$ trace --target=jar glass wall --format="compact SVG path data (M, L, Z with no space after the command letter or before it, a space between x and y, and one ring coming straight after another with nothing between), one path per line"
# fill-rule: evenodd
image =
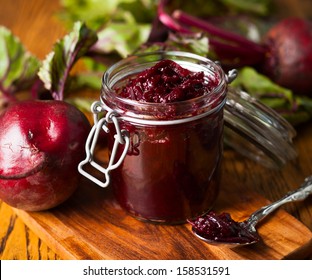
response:
M118 115L120 129L128 132L130 140L130 146L124 159L119 167L111 172L111 185L117 200L123 208L139 219L155 222L170 223L181 223L205 213L211 209L217 197L219 191L221 162L223 150L223 108L225 101L227 86L224 73L218 65L201 57L191 54L170 52L163 54L146 54L126 59L114 65L103 75L101 101ZM197 98L185 101L163 104L147 103L121 98L115 90L125 84L127 80L144 70L154 65L161 59L170 59L193 72L203 71L207 77L213 77L218 81L214 89L210 92ZM109 150L112 151L115 140L115 127L112 123L108 125L109 131ZM120 157L123 151L121 146L117 151L116 158Z

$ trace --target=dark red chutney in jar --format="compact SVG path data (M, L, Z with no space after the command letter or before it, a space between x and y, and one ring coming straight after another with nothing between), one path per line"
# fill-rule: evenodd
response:
M164 59L146 69L122 79L112 87L111 96L106 96L104 90L104 101L110 106L118 107L118 111L131 117L135 115L134 119L119 119L120 128L128 131L130 136L130 147L120 167L111 172L111 182L115 196L121 206L138 219L172 224L185 222L210 210L214 203L218 194L220 177L220 167L223 149L223 103L225 94L216 94L215 89L221 78L216 74L208 74L203 71L191 71L168 59ZM113 133L109 134L109 146L111 150L114 142L114 127L110 126ZM135 120L144 114L143 122ZM117 153L117 159L122 152L122 146ZM175 122L178 118L182 122Z

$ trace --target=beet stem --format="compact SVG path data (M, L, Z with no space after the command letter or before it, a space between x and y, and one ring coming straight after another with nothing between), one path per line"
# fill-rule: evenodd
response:
M172 17L165 13L160 13L159 16L159 20L166 26L171 29L181 33L192 34L193 32L186 28L185 28L172 19Z
M241 46L241 47L250 49L250 48L254 51L262 54L266 51L264 47L245 38L244 37L217 27L212 24L208 22L192 16L180 10L177 10L173 12L172 17L178 21L186 25L196 27L211 34L212 35L219 37L225 40L229 40L233 43L235 43Z
M218 48L225 50L229 52L230 56L237 55L247 55L245 54L255 55L254 50L250 49L241 48L241 47L236 45L232 45L228 43L222 42L218 40L212 39L214 38L209 38L209 41L211 45L215 46L215 48L220 49ZM260 57L262 58L262 52ZM255 56L255 60L259 60L256 58ZM259 57L258 55L257 57Z
M194 31L189 28L194 27L199 29L203 32L210 33L208 34L213 35L209 37L209 43L216 53L217 53L222 57L236 61L235 65L241 66L259 63L263 58L266 52L266 48L263 46L253 42L244 37L217 27L207 22L192 16L180 10L175 10L172 14L168 14L165 10L166 0L159 1L158 10L158 18L166 27L174 31L186 34L194 34Z
M188 34L192 34L193 32L186 28L185 28L181 25L168 14L165 11L164 6L165 6L167 2L166 0L161 0L158 6L158 17L160 21L161 22L167 27L175 31Z
M16 101L16 97L12 94L11 93L9 89L4 89L1 85L0 83L0 92L2 93L2 97L5 101L6 102L8 103Z
M233 60L236 61L235 66L236 67L253 64L259 63L263 58L263 55L258 53L256 54L251 50L247 49L243 49L238 46L227 44L210 38L208 43L212 46L211 47L220 57Z

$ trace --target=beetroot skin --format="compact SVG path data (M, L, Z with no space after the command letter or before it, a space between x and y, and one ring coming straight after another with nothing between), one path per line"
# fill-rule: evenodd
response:
M290 89L299 94L312 96L312 24L310 21L298 18L288 18L281 21L269 30L264 39L264 43L268 48L267 56L262 67L263 72L280 85Z
M63 101L42 101L36 100L16 103L7 108L0 118L0 199L14 207L29 211L37 211L49 209L58 205L68 199L77 188L79 177L77 167L79 163L85 156L84 147L86 139L90 130L90 125L86 117L75 107Z

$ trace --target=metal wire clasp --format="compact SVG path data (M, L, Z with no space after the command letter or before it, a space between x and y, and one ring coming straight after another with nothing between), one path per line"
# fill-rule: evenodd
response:
M119 167L126 155L129 148L130 142L128 131L120 129L116 112L112 110L99 101L95 101L91 106L91 110L93 113L94 120L94 124L89 134L85 144L86 158L78 164L78 171L87 178L102 187L106 187L110 184L110 179L109 172ZM102 166L95 162L94 157L94 152L101 129L102 129L107 133L109 133L108 123L113 123L115 127L116 131L115 138L108 165L106 168ZM100 180L83 169L84 165L89 164L99 171L104 174L104 181ZM115 163L115 158L117 151L118 145L124 145L124 149L119 159ZM105 112L105 116L99 119L99 114Z

